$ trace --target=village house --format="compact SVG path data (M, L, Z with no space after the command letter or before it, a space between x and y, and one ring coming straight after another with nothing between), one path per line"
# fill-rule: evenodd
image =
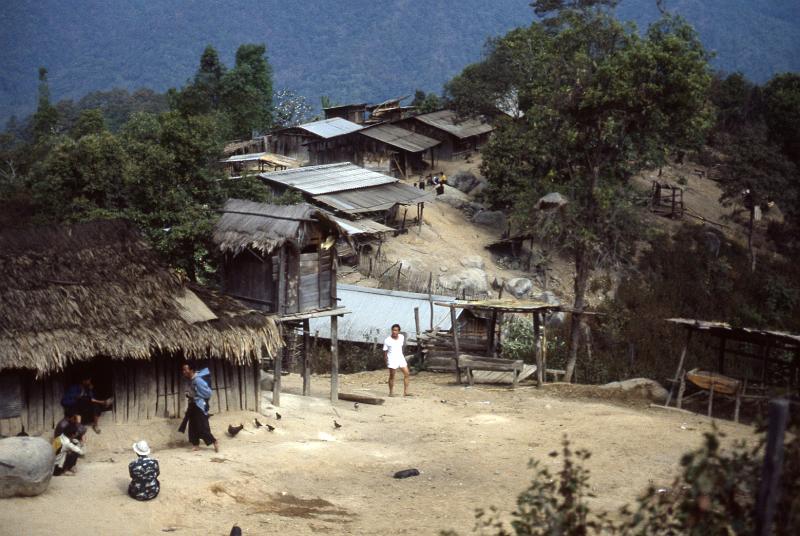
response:
M395 122L396 125L438 140L442 142L438 149L439 159L452 160L466 155L477 150L487 142L494 127L477 118L459 118L455 111L449 110L443 110L435 112L418 115Z
M277 354L283 344L276 321L235 301L197 285L189 284L160 263L131 223L119 220L0 232L0 326L0 435L14 435L24 427L31 434L48 433L65 414L60 402L66 387L86 375L92 376L98 397L114 397L113 408L102 417L120 423L183 415L186 384L180 370L183 360L192 360L211 369L212 386L211 412L257 410L260 403L260 364L262 357Z
M339 117L332 118L279 129L272 132L269 138L269 151L296 159L302 163L309 160L307 144L313 141L322 141L362 129L362 125L347 120Z

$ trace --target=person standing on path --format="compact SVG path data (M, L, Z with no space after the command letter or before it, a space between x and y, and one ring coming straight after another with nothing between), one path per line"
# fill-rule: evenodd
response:
M391 335L385 339L383 348L386 365L389 370L389 377L388 381L389 391L389 395L393 397L394 383L396 370L400 369L403 373L404 396L409 396L409 380L410 374L407 362L403 354L404 337L400 332L400 324L394 324L391 328Z
M182 375L190 381L190 391L187 395L188 401L187 415L188 419L188 435L194 451L198 450L201 438L207 445L213 445L215 452L219 451L218 442L211 432L208 420L208 401L212 394L212 390L201 374L194 370L192 365L185 363L182 367ZM208 372L204 370L199 372Z

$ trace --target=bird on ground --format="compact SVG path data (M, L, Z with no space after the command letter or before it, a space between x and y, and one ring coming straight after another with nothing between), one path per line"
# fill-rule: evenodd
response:
M229 536L242 536L242 532L241 528L236 525L234 525L231 530Z
M335 419L334 421L334 425L335 429L338 429L342 427L341 423L340 425Z
M228 434L232 437L234 437L244 428L243 424L238 425L240 426L234 427L233 425L229 425L228 429L227 430Z
M267 424L266 425L266 426L269 432L273 432L275 429L275 427L271 425Z
M29 435L25 430L25 429L24 425L21 425L21 430L17 435L17 437L28 437Z
M256 418L254 419L254 423L257 429L263 426L263 424Z
M281 420L282 417L281 414L280 414L276 412L276 418L277 420Z
M358 411L360 406L358 402L355 402L354 405L354 410Z

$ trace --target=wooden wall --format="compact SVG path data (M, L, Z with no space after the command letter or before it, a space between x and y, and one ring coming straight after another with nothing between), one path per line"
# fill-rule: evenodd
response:
M113 410L102 414L100 422L112 420L116 423L138 422L157 417L177 418L182 417L186 409L188 383L180 373L180 359L161 356L148 361L132 361L115 362L113 368L112 390L114 398ZM36 380L32 372L25 371L19 375L22 379L22 410L18 417L0 419L0 434L7 436L17 435L23 425L30 435L48 435L63 416L62 400L66 379L65 374L59 373ZM210 412L215 414L230 411L257 411L260 405L260 371L258 365L236 366L225 360L210 360L213 393L210 403Z

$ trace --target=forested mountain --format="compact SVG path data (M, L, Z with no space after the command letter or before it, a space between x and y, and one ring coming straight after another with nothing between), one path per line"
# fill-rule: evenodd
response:
M198 57L207 44L217 47L225 64L230 64L237 46L246 42L265 42L274 71L276 88L291 88L316 103L321 95L328 95L335 101L376 100L407 93L416 88L439 92L443 83L480 56L486 39L533 20L528 0L301 0L290 2L275 0L229 0L223 3L206 0L159 1L153 0L87 0L68 2L53 0L20 0L4 4L0 27L0 122L15 114L26 115L34 109L38 66L48 67L53 99L78 99L92 90L147 87L160 91L183 85L196 70ZM716 51L715 66L728 71L742 70L752 80L762 82L778 71L800 71L800 3L796 0L665 0L662 5L687 17L697 28L707 48ZM658 14L655 0L623 0L618 10L620 18L636 20L641 26Z

